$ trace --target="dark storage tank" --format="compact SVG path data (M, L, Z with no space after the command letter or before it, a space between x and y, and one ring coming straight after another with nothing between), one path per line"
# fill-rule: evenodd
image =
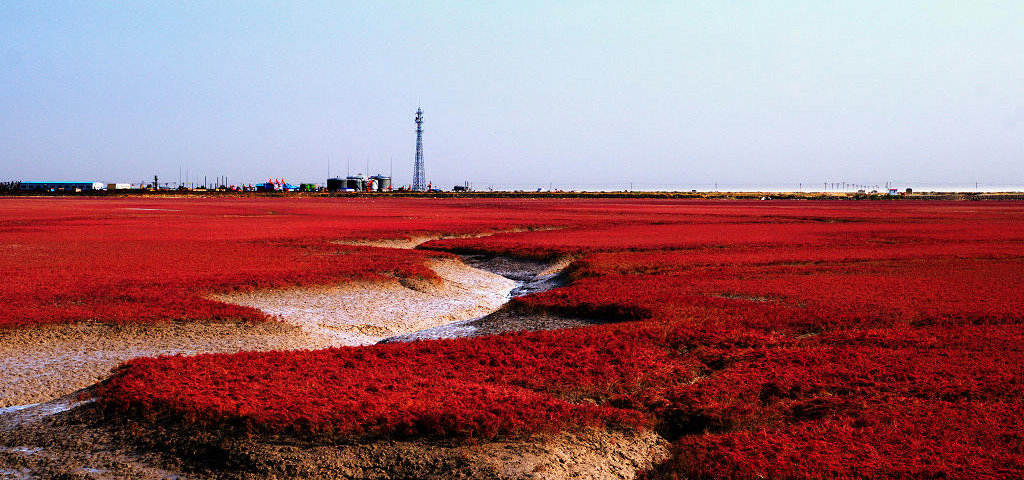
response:
M365 187L365 178L360 174L352 176L348 176L346 179L344 188L349 189L356 191L363 191Z
M382 192L386 192L391 190L391 177L380 175L376 175L370 178L376 181L376 187L375 191Z

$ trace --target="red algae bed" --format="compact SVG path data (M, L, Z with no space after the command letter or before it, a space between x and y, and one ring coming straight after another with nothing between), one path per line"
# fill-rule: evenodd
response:
M558 200L554 199L456 200L400 199L74 200L8 199L0 201L0 261L13 278L0 287L0 299L10 306L0 315L0 326L15 328L52 321L148 322L221 319L266 320L261 312L204 299L211 292L399 277L432 278L424 263L432 256L472 252L535 259L574 257L565 287L514 299L507 310L601 319L609 323L565 330L310 351L242 353L136 359L122 366L97 391L99 407L108 418L189 430L280 436L327 443L391 439L510 439L586 427L653 430L672 443L672 457L643 474L649 478L1011 478L1024 474L1024 206L1018 202ZM536 230L430 241L411 251L339 244L337 240L466 235L516 230Z

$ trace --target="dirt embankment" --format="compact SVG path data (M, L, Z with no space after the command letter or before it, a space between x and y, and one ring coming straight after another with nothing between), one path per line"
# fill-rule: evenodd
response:
M323 445L282 438L222 438L214 434L200 435L103 420L94 403L80 398L89 392L81 393L0 416L0 478L138 479L143 480L200 478L230 480L332 478L363 479L449 479L453 478L506 479L629 479L667 457L667 443L652 431L586 430L495 441L380 441L351 444Z
M667 443L651 431L629 432L591 429L583 431L533 436L527 439L467 443L419 441L384 441L353 445L303 445L246 441L230 444L224 450L230 464L242 466L241 471L231 472L239 478L249 475L265 478L296 479L317 478L400 479L442 479L461 478L484 479L633 479L638 471L649 470L656 462L667 457Z

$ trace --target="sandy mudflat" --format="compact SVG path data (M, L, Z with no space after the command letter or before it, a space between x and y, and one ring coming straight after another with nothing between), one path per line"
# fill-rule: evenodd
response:
M0 331L0 407L40 402L65 395L105 379L117 364L135 357L216 352L236 352L246 350L277 350L325 347L321 340L305 333L300 329L275 322L255 323L201 323L197 322L123 325L88 323L53 325Z
M533 231L544 231L559 230L565 227L538 227L536 228L525 228L504 230L473 234L439 235L421 235L402 238L368 239L351 239L334 241L333 243L342 245L363 246L371 246L383 248L408 249L412 249L426 242L434 240L465 238L482 238L504 233L515 233Z
M380 283L284 289L210 296L214 300L256 308L288 324L297 326L318 341L336 346L373 344L384 338L484 316L500 308L508 299L508 294L517 286L516 282L495 274L469 267L456 259L437 259L428 264L444 281L436 283L425 281L395 281Z
M382 248L407 249L412 249L421 244L431 240L446 238L453 238L455 237L431 236L414 236L406 238L372 239L363 239L341 240L332 242L339 245L362 246L370 246Z

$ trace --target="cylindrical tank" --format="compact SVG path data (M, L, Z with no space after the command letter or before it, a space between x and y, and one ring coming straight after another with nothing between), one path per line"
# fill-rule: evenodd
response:
M386 192L391 190L391 177L380 175L375 176L371 177L376 183L375 191L382 192Z
M327 189L330 191L337 191L344 188L344 181L341 179L336 177L327 179Z
M345 188L350 189L357 191L363 191L365 187L365 178L361 175L356 175L352 176L347 176L346 181Z

